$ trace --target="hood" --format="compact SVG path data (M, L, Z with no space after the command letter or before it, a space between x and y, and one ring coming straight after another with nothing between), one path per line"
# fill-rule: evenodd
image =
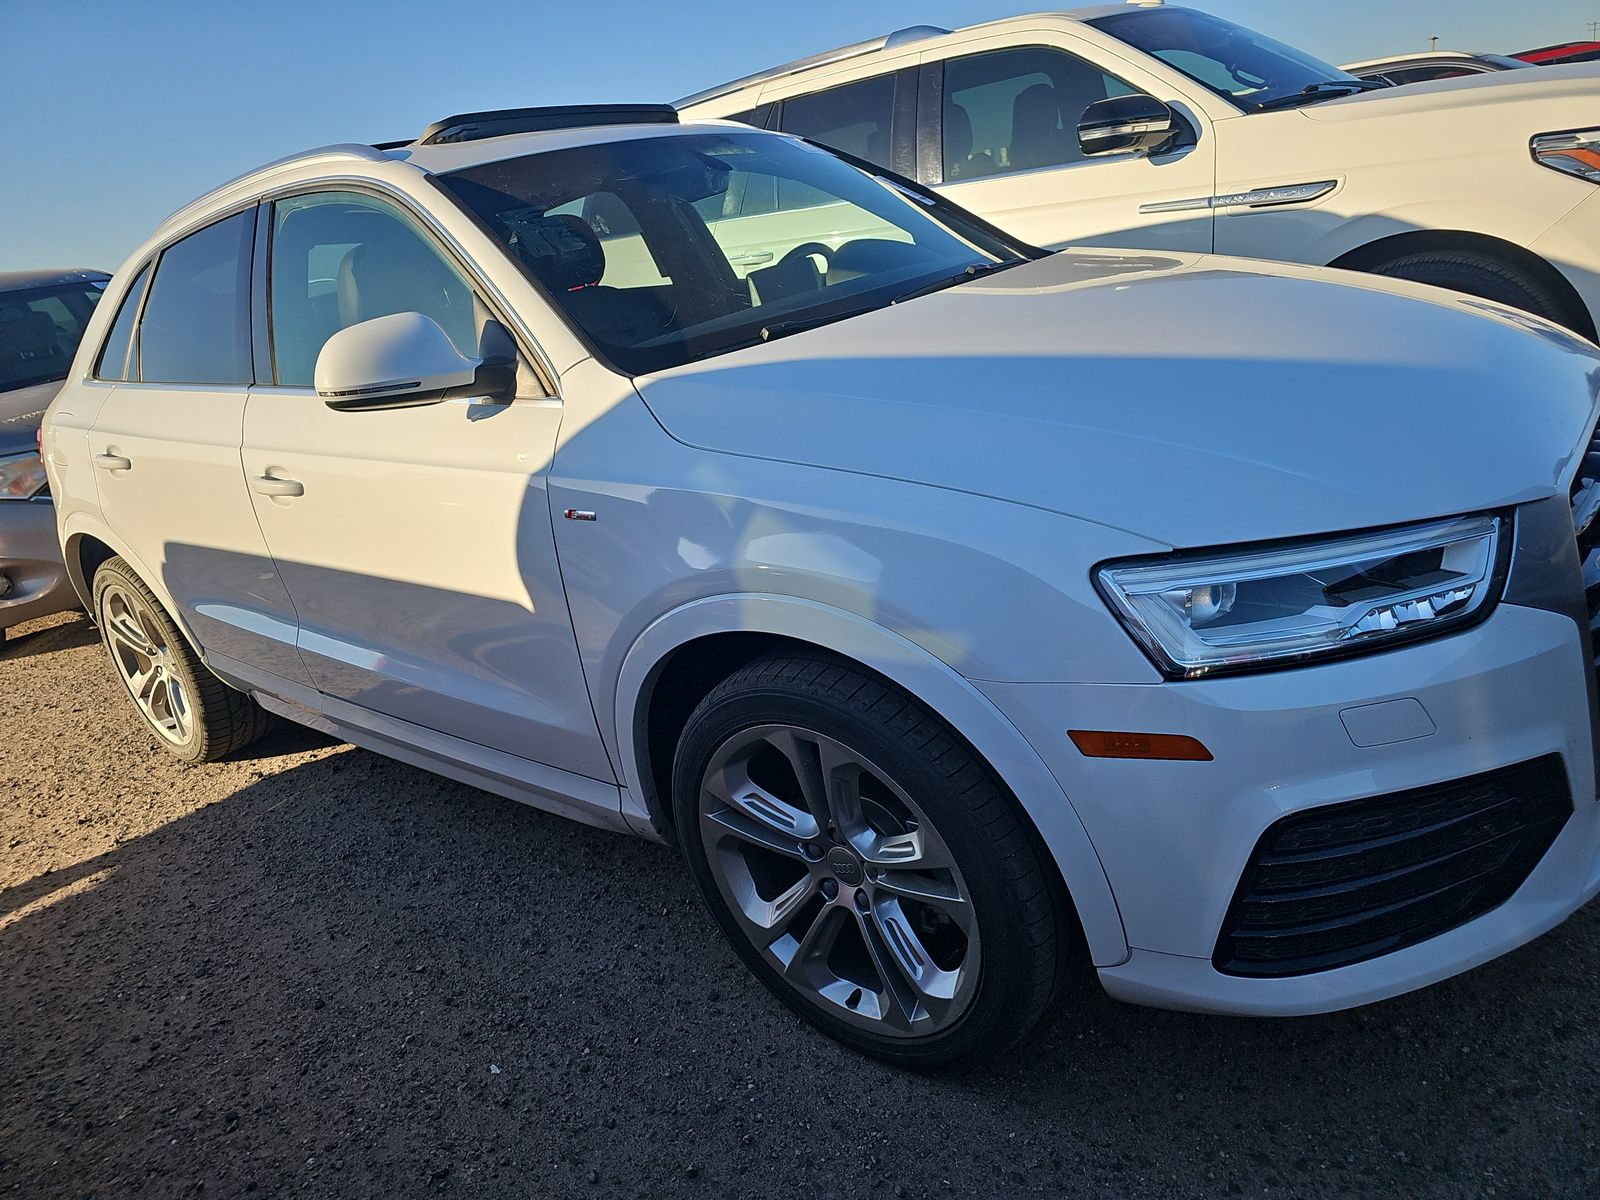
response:
M1600 383L1600 349L1532 317L1414 285L1328 270L1220 259L1074 250L877 312L635 380L645 401L672 436L704 449L887 477L1005 499L1116 527L1171 546L1194 547L1349 530L1495 508L1553 494L1585 438Z
M0 458L36 449L36 434L47 407L64 384L64 379L0 392Z
M1497 128L1510 124L1525 125L1526 136L1600 124L1600 63L1585 63L1528 70L1510 70L1375 90L1290 110L1317 122L1332 123L1377 118L1389 120L1399 116L1421 116L1462 112L1473 122L1487 121Z

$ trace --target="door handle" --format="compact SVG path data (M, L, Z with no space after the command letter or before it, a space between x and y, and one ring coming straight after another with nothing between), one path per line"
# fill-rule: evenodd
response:
M132 470L132 460L124 456L108 453L103 453L96 456L95 461L96 465L102 469L110 471L123 471Z
M751 252L729 260L734 265L758 265L772 261L776 255L772 252Z
M251 487L256 493L273 497L298 497L304 495L304 486L300 481L270 476L258 476L251 479Z

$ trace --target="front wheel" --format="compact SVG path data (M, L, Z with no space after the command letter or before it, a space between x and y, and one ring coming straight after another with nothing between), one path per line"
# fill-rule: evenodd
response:
M907 695L855 668L815 657L758 660L716 687L691 715L678 746L673 782L674 818L696 885L738 954L778 998L828 1035L860 1051L900 1064L931 1066L1002 1050L1022 1038L1045 1012L1056 980L1063 922L1061 891L1012 799L948 725Z
M1472 251L1426 251L1410 254L1373 267L1372 273L1431 285L1504 304L1545 318L1569 328L1573 323L1560 298L1546 285L1489 254Z
M270 716L249 696L226 685L204 665L153 593L120 557L110 558L98 568L92 584L95 618L113 666L142 721L169 753L186 761L212 761L230 754L260 737L269 726Z

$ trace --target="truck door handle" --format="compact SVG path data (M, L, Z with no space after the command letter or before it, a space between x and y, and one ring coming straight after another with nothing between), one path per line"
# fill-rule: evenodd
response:
M123 471L132 470L132 460L124 456L108 453L103 453L96 456L95 461L96 465L102 469L110 471Z
M251 478L251 489L261 495L276 497L298 497L304 495L304 485L299 481L271 476L259 476Z
M758 265L772 261L776 255L772 252L764 252L758 251L744 254L729 260L734 265Z

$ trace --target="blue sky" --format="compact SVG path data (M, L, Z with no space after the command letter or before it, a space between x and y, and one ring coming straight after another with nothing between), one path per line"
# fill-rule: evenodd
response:
M536 0L386 1L283 0L267 5L225 0L0 0L0 163L0 270L28 266L117 266L169 211L225 179L294 150L332 142L392 140L415 135L431 121L453 112L534 104L671 99L704 86L810 52L919 23L958 26L1048 6L1036 0L812 0L790 5L723 0L540 4ZM1600 0L1214 0L1194 3L1336 62L1424 48L1435 33L1446 47L1510 51L1587 36L1587 22L1600 20Z

